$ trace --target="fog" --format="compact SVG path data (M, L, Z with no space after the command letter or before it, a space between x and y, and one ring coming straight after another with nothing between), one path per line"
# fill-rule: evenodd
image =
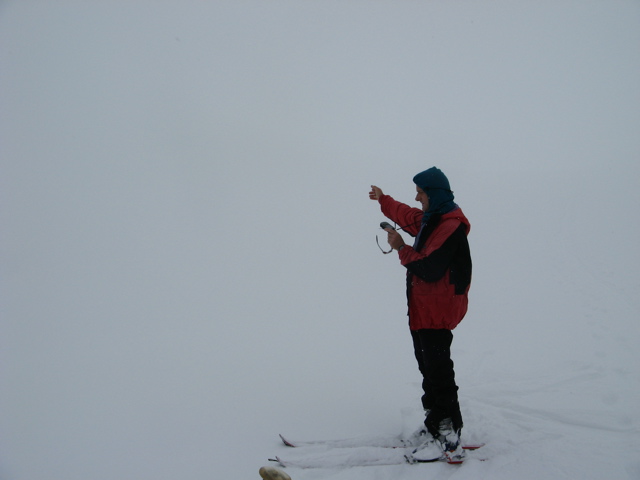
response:
M500 379L532 378L559 369L559 379L581 379L580 372L596 368L606 384L583 390L616 397L590 410L601 420L627 424L636 439L640 419L631 398L638 393L638 327L640 167L640 3L632 1L474 2L296 1L6 1L0 3L0 479L37 480L252 477L277 447L277 433L284 429L302 436L334 437L399 430L402 409L417 406L417 379L407 330L403 272L395 255L382 255L374 243L382 213L367 195L371 184L413 206L413 175L435 164L448 175L458 202L470 220L474 272L468 316L456 331L455 350L467 429L490 446L492 418L477 417L486 392L465 401L464 386ZM377 478L398 478L398 470L380 470ZM606 466L586 463L594 474L609 473ZM500 469L500 452L488 450L499 460L482 467ZM560 405L585 400L561 396ZM640 471L637 463L624 470L631 476ZM526 470L508 472L526 479ZM506 437L517 445L517 431ZM540 478L550 471L528 472Z

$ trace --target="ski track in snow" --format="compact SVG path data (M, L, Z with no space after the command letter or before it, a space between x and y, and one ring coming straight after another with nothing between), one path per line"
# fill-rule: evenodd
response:
M460 466L442 464L348 467L349 462L378 461L383 465L386 458L393 459L403 454L382 448L337 449L326 446L309 446L294 448L277 446L278 455L289 460L303 460L326 468L307 470L288 466L287 471L295 478L375 479L400 478L503 479L522 478L600 479L604 473L612 478L633 478L640 469L640 464L631 453L637 450L640 431L632 413L633 401L607 401L598 389L609 389L612 376L599 367L586 367L575 371L565 368L536 377L502 380L466 386L462 404L465 421L464 438L466 442L487 442L483 448L469 454L466 462ZM421 410L405 408L402 413L405 434L420 421ZM567 401L566 391L578 392L574 400ZM620 399L626 397L624 388L615 393ZM625 378L629 372L622 368L618 374ZM587 395L595 390L593 399Z

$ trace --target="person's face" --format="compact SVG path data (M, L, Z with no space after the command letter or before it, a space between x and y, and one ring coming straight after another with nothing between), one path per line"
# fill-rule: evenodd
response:
M423 212L427 212L429 208L429 199L427 195L420 187L416 186L416 188L417 194L415 200L420 203L421 203Z

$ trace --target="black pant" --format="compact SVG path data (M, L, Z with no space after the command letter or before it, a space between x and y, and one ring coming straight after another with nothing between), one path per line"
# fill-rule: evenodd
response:
M454 365L450 353L450 348L453 338L452 331L444 329L422 329L411 331L416 359L423 378L422 386L424 393L422 397L422 406L430 412L425 420L425 425L432 434L436 435L440 422L445 419L451 418L455 430L461 429L463 425L457 394L458 388L455 381Z

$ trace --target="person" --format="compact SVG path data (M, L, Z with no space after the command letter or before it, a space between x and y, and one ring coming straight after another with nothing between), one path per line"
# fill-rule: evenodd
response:
M453 338L452 331L462 320L467 311L472 265L467 237L470 229L470 223L454 200L448 179L440 169L433 167L413 176L417 194L415 200L421 204L421 208L414 208L397 201L376 186L371 186L370 199L378 201L383 214L415 239L413 245L407 245L398 231L387 227L389 245L398 252L400 262L406 269L409 326L418 367L422 375L422 405L425 411L424 425L410 439L410 444L417 447L412 454L416 461L433 461L445 455L449 462L461 461L464 457L460 436L463 425L458 398L458 390L450 349Z

